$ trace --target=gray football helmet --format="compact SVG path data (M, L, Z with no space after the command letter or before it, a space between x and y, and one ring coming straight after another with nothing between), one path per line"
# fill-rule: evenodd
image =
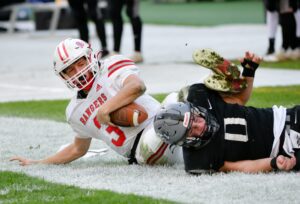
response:
M168 104L159 111L156 115L154 121L154 126L156 134L166 143L188 147L201 148L208 144L219 128L217 121L214 116L207 112L206 108L200 107L193 107L191 103L187 103L177 102L179 103ZM192 126L193 121L195 115L201 116L205 119L207 128L201 137L187 137L187 134Z

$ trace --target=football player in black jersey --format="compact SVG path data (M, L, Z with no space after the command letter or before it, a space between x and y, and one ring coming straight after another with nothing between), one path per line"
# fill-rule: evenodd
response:
M267 172L275 169L284 170L300 170L300 165L299 161L300 153L300 106L288 109L283 107L263 108L248 107L244 106L250 96L255 70L260 62L260 58L248 52L243 62L244 66L243 75L250 83L246 89L238 94L220 94L220 92L207 88L204 84L195 84L189 87L186 96L181 98L181 102L166 104L156 116L154 122L155 131L166 143L183 146L183 152L185 167L186 171L190 173L198 173L220 171L238 171L251 173L262 172Z

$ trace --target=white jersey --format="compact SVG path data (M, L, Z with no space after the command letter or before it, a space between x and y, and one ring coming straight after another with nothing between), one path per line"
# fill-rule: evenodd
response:
M114 127L109 125L99 124L96 118L97 111L99 107L116 95L123 86L124 81L130 74L139 75L139 68L130 60L120 55L115 55L103 61L101 67L101 73L96 76L94 83L86 98L81 99L76 96L72 98L66 110L66 114L67 120L75 132L78 133L78 137L83 138L96 138L103 141L114 150L122 156L129 157L131 150L137 134L144 129L144 128L152 123L155 113L159 110L160 106L159 102L147 94L144 94L136 99L135 103L143 106L148 114L148 119L138 126L136 127Z

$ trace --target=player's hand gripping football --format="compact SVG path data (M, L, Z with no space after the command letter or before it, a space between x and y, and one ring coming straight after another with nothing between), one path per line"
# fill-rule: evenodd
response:
M97 114L97 119L100 124L104 124L109 125L116 126L115 124L111 122L110 112L103 106L102 106L98 109Z

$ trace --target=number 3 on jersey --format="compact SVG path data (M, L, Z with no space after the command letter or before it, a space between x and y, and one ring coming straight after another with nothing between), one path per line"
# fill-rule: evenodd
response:
M119 147L120 145L121 147L126 139L124 132L116 126L112 126L110 125L105 129L107 133L111 135L111 134L115 133L118 137L118 139L117 140L113 139L111 140L114 145ZM93 121L94 121L95 126L99 129L101 128L101 125L97 119L97 117L95 117Z

